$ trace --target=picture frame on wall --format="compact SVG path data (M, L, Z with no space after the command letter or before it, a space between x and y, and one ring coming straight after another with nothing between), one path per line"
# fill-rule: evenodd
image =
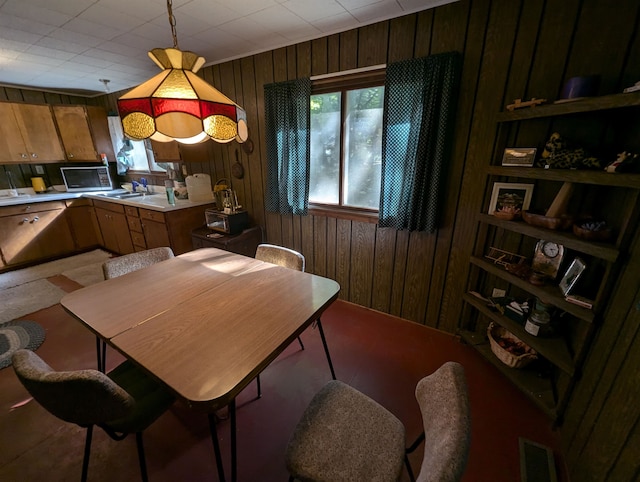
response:
M531 202L534 184L516 183L494 182L493 188L488 210L488 214L494 214L497 212L503 212L507 211L514 212L520 212L523 210L528 210Z
M502 166L509 166L530 167L534 165L537 148L518 148L510 147L505 149L502 161Z
M571 263L567 269L560 282L559 286L564 296L567 296L575 285L582 274L586 268L586 264L580 257L576 257Z

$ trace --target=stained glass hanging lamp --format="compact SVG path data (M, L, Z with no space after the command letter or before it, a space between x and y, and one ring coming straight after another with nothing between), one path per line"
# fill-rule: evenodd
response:
M163 71L130 91L118 99L117 104L125 135L134 140L150 139L162 142L176 141L187 144L192 144L211 139L220 143L226 143L235 139L241 143L248 139L248 129L245 110L195 74L205 64L205 59L192 52L179 50L172 7L172 0L167 0L167 7L174 43L174 48L154 49L147 54Z

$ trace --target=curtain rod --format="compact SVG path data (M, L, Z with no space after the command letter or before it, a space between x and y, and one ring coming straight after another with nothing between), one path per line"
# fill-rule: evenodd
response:
M378 65L353 69L350 70L318 75L310 77L310 80L320 80L338 76L353 74L375 70L378 70L386 67L386 64L380 64Z

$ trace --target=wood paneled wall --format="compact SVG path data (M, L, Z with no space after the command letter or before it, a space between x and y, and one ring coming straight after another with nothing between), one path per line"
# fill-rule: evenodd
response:
M213 146L211 162L188 164L189 173L209 173L214 181L223 177L232 180L242 204L249 210L254 221L265 229L267 241L295 248L305 254L308 271L338 280L343 299L454 333L462 310L461 294L465 289L470 255L476 233L475 215L482 210L486 191L483 170L493 154L496 132L495 115L516 98L557 99L565 81L573 75L601 74L600 94L618 92L640 79L639 5L637 1L573 0L463 0L453 4L217 65L203 68L203 77L246 109L255 151L247 156L236 144ZM433 235L380 228L375 224L323 216L280 216L264 211L266 174L263 87L267 83L364 67L454 50L463 52L463 67L454 148L447 175L446 196L441 215L440 229ZM628 264L611 303L616 306L604 322L592 348L561 427L569 470L573 480L615 481L636 480L640 469L640 392L638 274L640 270L640 243L636 237ZM231 179L231 169L237 152L246 172L243 180ZM113 111L117 93L97 100Z

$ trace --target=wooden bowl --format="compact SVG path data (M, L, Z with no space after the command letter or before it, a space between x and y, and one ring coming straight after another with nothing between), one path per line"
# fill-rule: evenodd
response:
M606 241L610 239L612 235L612 229L604 224L600 228L596 230L592 229L588 229L584 226L588 223L594 222L590 220L581 220L583 221L576 222L573 226L573 233L580 238L592 241Z
M512 220L516 219L520 217L520 213L518 212L495 211L494 211L493 216L497 217L497 218L509 221Z
M548 217L544 215L530 212L531 211L522 211L522 219L528 224L553 230L565 230L571 227L573 223L573 218L567 215L563 215L560 217Z

